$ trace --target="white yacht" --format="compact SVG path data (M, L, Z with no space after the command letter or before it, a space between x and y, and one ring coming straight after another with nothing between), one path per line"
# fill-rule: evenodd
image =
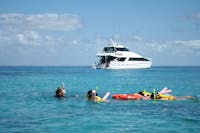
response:
M138 54L130 51L124 46L119 44L118 43L111 40L111 42L109 46L102 48L104 49L96 54L100 59L98 63L93 65L92 64L92 68L103 69L133 69L150 68L152 64L152 63L151 59L149 59L145 58Z

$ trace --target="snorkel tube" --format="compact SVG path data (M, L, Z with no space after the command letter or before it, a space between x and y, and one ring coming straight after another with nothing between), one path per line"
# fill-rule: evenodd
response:
M153 89L153 93L151 94L151 98L155 100L156 98L156 89Z

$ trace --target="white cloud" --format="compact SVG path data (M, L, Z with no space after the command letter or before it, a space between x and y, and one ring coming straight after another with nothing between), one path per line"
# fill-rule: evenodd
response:
M196 12L189 15L181 16L179 17L181 18L190 20L191 19L197 20L200 19L200 12Z
M187 47L185 48L199 49L200 49L200 40L189 40L187 41L175 41L175 44L177 44Z
M136 35L132 37L133 40L138 41L143 41L143 37Z
M48 40L44 37L40 37L39 33L38 33L35 31L31 31L22 33L16 35L17 42L21 43L19 44L32 45L41 45L45 43L45 41L46 41Z
M80 16L69 14L33 14L29 15L25 14L16 14L12 13L14 14L0 14L0 24L1 28L8 29L12 29L16 31L38 30L49 31L71 31L76 30L82 28L82 23L79 17Z
M25 40L25 38L24 34L18 34L17 37L20 43L21 42L23 45L26 41Z
M56 34L67 32L73 31L82 28L82 23L79 16L71 14L25 14L13 13L10 13L6 14L0 14L0 45L6 45L8 46L10 44L14 45L18 44L35 45L33 46L47 45L63 43L64 41L63 37L57 37Z
M188 21L193 22L191 24L193 27L194 28L190 30L194 30L195 28L195 31L199 32L200 28L200 12L195 12L189 15L182 16L179 18L181 18ZM184 28L176 28L176 30L174 30L175 32L180 33L187 33L188 26ZM199 34L198 32L197 34Z
M200 12L196 13L193 13L190 17L190 18L195 19L200 19Z
M131 50L142 55L151 57L151 55L158 55L156 56L165 55L163 56L172 55L182 56L189 55L200 55L200 40L196 39L197 40L181 40L169 41L151 40L145 39L144 37L138 36L131 36L133 37L129 37L121 38L121 40L114 40L120 42Z

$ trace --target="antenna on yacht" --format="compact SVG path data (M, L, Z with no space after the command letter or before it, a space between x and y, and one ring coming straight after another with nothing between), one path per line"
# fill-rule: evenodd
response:
M118 44L114 41L112 40L114 39L110 39L112 45L116 45Z
M112 44L115 43L112 38L111 40L110 38L110 40Z

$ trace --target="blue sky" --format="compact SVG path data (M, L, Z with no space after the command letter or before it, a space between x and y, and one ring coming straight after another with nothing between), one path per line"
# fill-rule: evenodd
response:
M54 66L82 65L90 65L97 59L95 54L110 42L110 38L127 46L130 50L152 59L154 66L200 66L200 60L200 0L194 0L113 0L47 0L0 0L0 65L50 65Z

